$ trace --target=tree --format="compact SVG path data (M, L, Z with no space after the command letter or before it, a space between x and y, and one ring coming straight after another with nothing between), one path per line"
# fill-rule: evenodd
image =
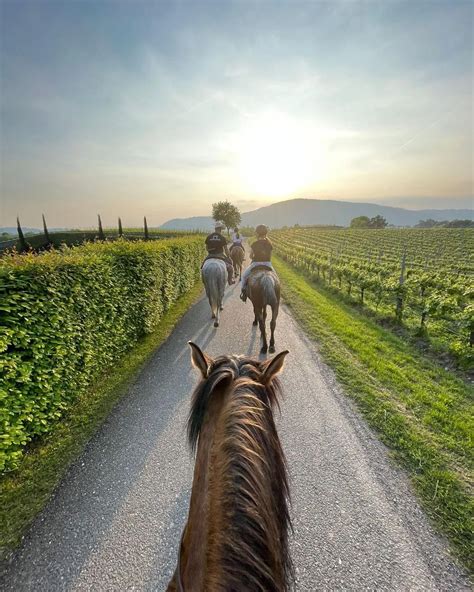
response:
M98 215L98 235L99 240L104 241L105 241L106 238L103 229L100 215Z
M388 224L386 220L383 216L379 215L376 216L370 219L369 223L369 227L372 228L385 228Z
M350 227L353 228L368 228L370 225L370 219L366 216L361 216L354 218L351 220Z
M149 240L149 233L148 229L147 220L145 216L144 218L144 236L145 240Z
M18 215L17 218L17 229L19 240L20 246L20 252L22 252L26 251L30 249L30 245L27 242L21 227L20 221Z
M366 216L360 216L352 219L350 225L351 228L385 228L388 224L385 218L380 215L378 215L370 219Z
M119 216L118 221L118 235L119 237L123 237L123 231L121 218Z
M51 245L52 243L47 226L44 214L42 214L43 226L45 238L47 245Z
M237 207L232 204L228 201L223 201L212 204L212 216L215 221L222 221L226 227L229 234L229 228L236 227L240 224L241 220L241 215Z

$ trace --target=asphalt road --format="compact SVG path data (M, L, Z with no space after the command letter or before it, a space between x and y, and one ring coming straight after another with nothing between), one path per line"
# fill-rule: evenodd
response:
M192 476L192 460L185 441L185 425L191 391L198 377L191 367L187 341L191 339L212 355L229 352L259 355L259 335L252 325L251 305L240 303L238 286L228 289L220 328L213 329L208 304L203 298L185 315L169 339L155 354L68 474L3 574L2 591L164 591L175 565L178 542L186 515ZM470 590L464 575L449 558L445 542L435 535L418 505L403 472L393 466L384 447L362 421L315 349L283 306L278 322L276 337L277 351L284 348L291 350L282 377L285 395L278 427L289 464L292 486L294 531L292 549L297 571L297 590Z

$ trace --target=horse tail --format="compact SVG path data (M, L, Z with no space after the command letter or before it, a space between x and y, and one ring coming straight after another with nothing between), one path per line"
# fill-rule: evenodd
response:
M278 305L279 301L279 296L275 281L271 274L265 273L260 280L262 292L262 301L264 310L268 304L272 309Z
M211 309L213 315L219 316L219 309L222 304L223 297L225 288L225 284L227 272L225 268L225 263L211 260L206 263L202 270L202 276L204 285Z

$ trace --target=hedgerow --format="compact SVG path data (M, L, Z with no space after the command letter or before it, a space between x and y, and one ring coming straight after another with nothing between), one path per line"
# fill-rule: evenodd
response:
M0 470L14 470L30 441L49 432L56 421L65 413L72 402L100 376L113 371L113 363L134 345L139 337L154 330L164 314L176 300L193 286L199 277L199 268L204 252L203 239L197 236L153 242L132 242L96 243L44 254L7 257L0 260Z

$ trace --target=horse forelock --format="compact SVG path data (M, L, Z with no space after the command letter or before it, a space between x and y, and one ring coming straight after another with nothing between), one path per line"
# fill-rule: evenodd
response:
M251 382L255 383L255 388L258 388L262 399L267 399L271 407L277 406L279 409L279 399L281 388L278 378L274 378L271 383L264 386L262 379L263 374L259 362L243 356L222 356L213 360L206 379L201 380L193 393L190 413L188 420L188 437L191 448L195 449L199 435L209 404L219 387L224 387L226 382L230 383L234 382L233 387L235 391L242 383L235 383L240 379L245 379L246 383Z
M227 589L246 589L283 591L288 589L288 583L292 575L292 565L288 550L287 533L291 525L288 508L289 491L285 458L279 440L273 418L273 408L277 406L281 391L280 382L276 378L269 384L263 383L261 364L248 358L234 356L218 358L214 361L210 369L208 378L199 384L194 394L188 426L188 433L191 446L196 447L206 412L213 395L226 393L227 404L220 414L222 440L216 444L218 450L215 470L221 475L221 482L218 489L219 503L223 513L219 519L219 513L212 517L217 545L214 553L218 555L221 568L226 580ZM220 524L223 515L227 524Z

